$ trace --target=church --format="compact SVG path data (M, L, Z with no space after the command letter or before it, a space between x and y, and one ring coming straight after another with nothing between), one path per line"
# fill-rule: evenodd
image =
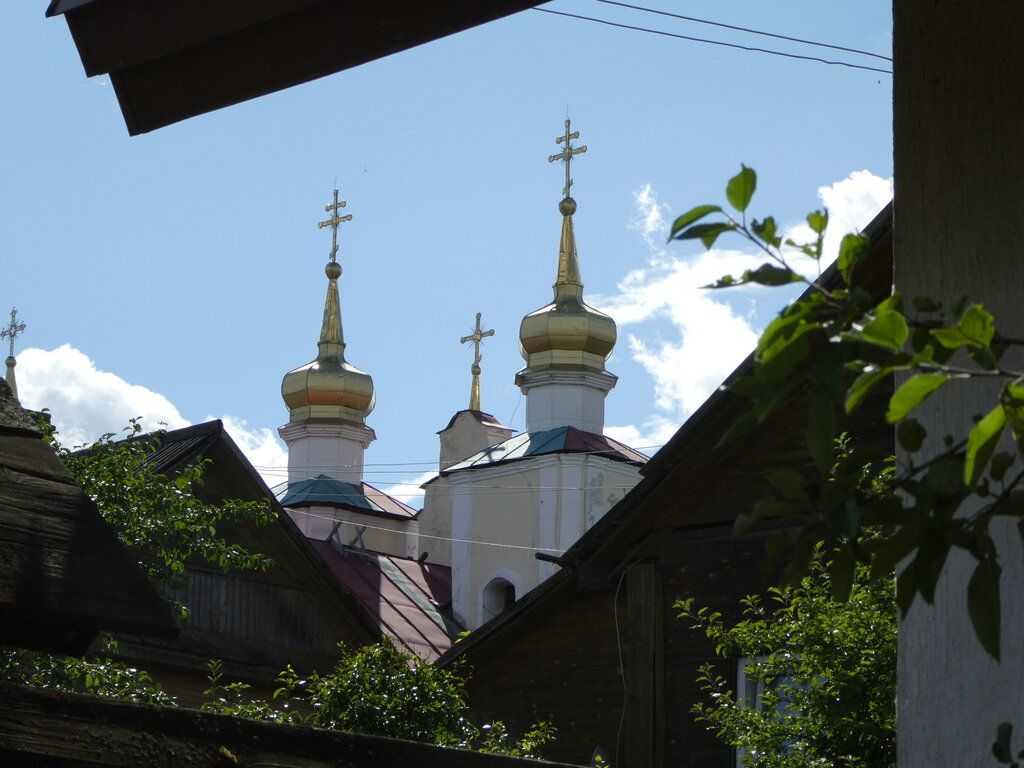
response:
M587 148L571 143L579 137L566 119L561 152L548 158L565 164L565 186L558 206L561 228L552 301L522 318L519 336L525 366L514 378L526 399L526 432L518 435L480 408L480 342L494 331L483 331L478 313L475 332L461 340L475 346L469 407L452 415L440 436L438 475L426 483L423 510L415 510L363 481L364 453L376 436L367 422L375 401L372 377L347 360L339 292L338 227L353 218L342 214L337 190L320 227L332 229L332 247L326 269L327 289L316 359L285 374L281 391L290 419L279 431L288 448L288 480L274 490L280 502L337 576L381 622L383 632L430 659L444 652L460 631L480 627L556 572L560 556L638 482L645 455L604 435L604 401L618 379L604 367L616 342L616 326L611 317L586 304L573 224L577 204L571 195L571 162Z

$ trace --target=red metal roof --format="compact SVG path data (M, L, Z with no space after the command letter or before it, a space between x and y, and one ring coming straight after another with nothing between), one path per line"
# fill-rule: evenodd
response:
M335 576L356 598L380 627L382 633L391 639L399 648L429 661L435 660L452 645L452 635L460 629L441 610L451 601L451 568L396 556L344 547L340 551L328 541L310 541Z

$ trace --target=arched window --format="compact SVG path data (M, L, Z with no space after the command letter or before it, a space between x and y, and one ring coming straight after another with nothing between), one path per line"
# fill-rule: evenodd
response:
M483 591L483 613L482 618L484 622L488 621L501 613L515 602L516 598L515 585L503 578L495 578L486 585Z

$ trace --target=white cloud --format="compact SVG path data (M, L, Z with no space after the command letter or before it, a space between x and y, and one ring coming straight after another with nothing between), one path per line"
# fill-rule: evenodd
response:
M780 301L779 292L755 286L716 292L701 288L726 274L737 275L766 261L762 253L717 247L697 256L679 259L663 246L668 230L668 206L659 203L650 184L635 193L636 213L632 224L649 250L648 267L629 272L618 284L618 294L592 297L589 302L609 313L620 327L636 327L626 337L629 353L653 378L656 412L638 424L607 428L607 434L632 445L661 445L693 413L755 346L760 325L757 308L767 302L773 309ZM892 182L861 170L817 192L831 216L822 268L834 258L842 235L864 227L892 197ZM786 235L800 242L814 238L809 228L803 223L786 227ZM792 265L813 279L819 267L806 259L794 259ZM749 311L740 314L735 300L740 295L749 301Z
M437 475L437 470L431 470L411 477L394 482L382 483L377 483L368 478L368 482L394 498L416 509L421 509L423 505L424 491L419 487ZM369 474L373 475L371 470Z
M48 409L63 445L73 446L91 443L105 433L119 434L133 417L141 417L143 428L148 431L160 428L175 429L190 426L189 422L165 396L142 386L129 383L115 374L99 370L88 356L67 344L53 350L26 349L18 355L16 373L21 405L36 410ZM269 428L252 428L242 419L227 415L220 417L229 433L270 487L286 479L287 456L284 445Z
M249 461L256 469L270 488L287 480L287 449L285 445L270 428L262 427L250 428L245 420L231 415L220 416L226 430ZM218 417L207 416L207 421Z
M63 444L71 446L89 443L106 433L120 433L133 417L141 417L145 429L156 429L163 425L170 429L188 426L188 422L167 398L142 386L131 384L114 374L97 369L93 361L77 349L66 344L50 351L34 348L27 348L17 356L16 373L20 400L23 406L36 410L48 409Z
M836 258L842 237L849 233L858 232L866 226L893 197L893 181L876 176L866 170L852 172L846 179L818 189L818 195L829 214L829 224L823 248L823 266L829 264ZM799 243L813 239L813 234L806 224L793 225L786 233Z

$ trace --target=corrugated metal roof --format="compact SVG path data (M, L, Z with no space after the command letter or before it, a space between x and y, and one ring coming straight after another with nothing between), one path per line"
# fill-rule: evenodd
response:
M327 541L310 541L334 575L357 599L380 627L381 631L403 649L431 662L452 646L452 637L460 629L444 614L442 609L451 601L451 569L445 566L419 562L413 559L343 547L341 551Z
M642 465L648 460L647 456L609 437L585 431L569 426L538 432L521 434L486 449L442 471L442 476L458 470L489 466L534 456L558 453L591 453L615 460Z
M366 483L353 484L324 475L320 475L315 478L279 484L273 490L281 506L290 507L319 504L338 505L359 511L363 511L397 517L405 519L414 517L416 513L414 509Z

